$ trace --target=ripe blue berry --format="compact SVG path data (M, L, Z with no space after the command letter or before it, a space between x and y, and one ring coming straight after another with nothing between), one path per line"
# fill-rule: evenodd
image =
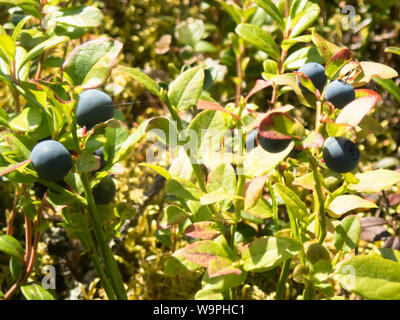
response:
M351 171L357 166L359 161L360 155L359 151L356 145L350 140L346 138L342 137L331 137L326 140L325 145L323 149L323 157L324 161L328 168L336 172L341 173L346 173Z
M317 89L321 92L322 92L327 80L327 76L325 74L325 68L320 64L312 62L308 63L307 63L301 67L298 71L304 73L311 81ZM297 83L302 91L305 92L309 90L302 85L301 84L297 78Z
M258 132L257 139L257 140L259 144L262 148L268 152L273 153L278 153L286 149L290 143L292 139L272 139L264 137L259 133Z
M101 205L107 204L113 201L116 191L116 187L111 177L107 176L100 181L100 183L95 186L92 191L94 199L96 204Z
M340 109L355 99L355 91L352 85L349 84L340 80L334 80L328 84L326 91L325 97L327 101L331 102L336 108Z
M114 113L114 106L112 101L110 97L105 93L99 90L95 89L91 89L82 92L79 96L79 100L76 112L76 120L79 126L84 127L90 129L94 126L99 123L104 122L112 118Z
M103 147L100 148L93 152L93 154L99 157L100 159L100 165L99 169L96 170L98 171L102 171L104 168L106 164L104 156Z
M72 166L72 159L70 154L68 151L60 142L52 140L45 140L38 143L33 149L31 153L32 164L40 177L46 180L55 182L61 180L65 177Z

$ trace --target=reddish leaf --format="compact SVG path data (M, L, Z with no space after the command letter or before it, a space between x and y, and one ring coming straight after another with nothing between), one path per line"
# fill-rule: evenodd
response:
M341 50L341 48L330 42L326 40L322 37L313 29L312 32L312 40L313 42L316 46L320 55L324 58L325 61L327 61L336 53Z
M372 242L380 240L389 236L390 236L390 233L381 225L388 224L388 223L389 222L382 218L376 217L364 217L360 219L361 223L361 234L360 238L365 241Z
M255 206L259 199L261 198L263 189L266 181L267 176L260 176L253 179L248 186L247 191L246 189L245 204L245 210L249 209Z
M208 267L209 263L216 258L221 257L230 258L224 247L212 240L201 240L188 245L181 249L180 252L181 256L188 260L204 267Z
M197 108L201 110L214 110L223 112L229 114L233 117L237 119L240 119L239 116L224 108L220 105L217 103L209 101L203 100L198 100L197 104Z
M320 93L318 89L316 89L313 83L309 77L304 73L302 72L294 71L293 73L295 74L299 82L306 88L311 92L315 94L315 95L319 100L320 96Z
M4 171L0 172L0 177L9 173L25 165L29 164L32 160L33 159L29 159L24 161L10 166L5 169Z
M392 195L391 193L388 197L389 202L390 206L396 206L400 204L400 194L394 193Z
M294 106L290 105L285 105L272 110L266 113L259 113L251 109L247 108L247 111L255 116L255 120L245 127L246 131L249 131L259 126L261 121L269 114L277 112L286 113L294 109Z
M353 58L353 54L349 49L345 48L344 48L334 54L328 61L326 65L325 72L327 76L331 78L332 77L348 62Z
M292 138L300 140L304 133L304 127L295 119L289 115L285 113L281 112L270 112L263 118L259 125L259 132L261 136L266 138L279 140L292 139Z
M350 125L348 124L336 123L332 120L330 118L326 118L322 120L325 124L325 127L327 132L329 136L343 136L348 138L352 140L356 140L356 132L354 128Z
M375 105L380 99L380 95L376 94L365 96L354 100L345 106L341 111L339 115L336 119L336 123L347 124L353 127L357 126L368 113Z
M203 221L201 222L197 222L190 225L185 229L184 234L193 238L205 240L212 240L219 236L221 232L220 231L215 223L210 221Z
M389 248L397 250L400 250L400 238L397 236L390 236L385 242L382 247L385 248Z
M209 278L214 278L220 276L231 274L234 274L239 275L243 272L239 269L232 266L232 260L222 257L218 257L215 259L211 260L209 264L207 269Z
M302 141L301 146L301 150L303 150L309 148L318 148L322 147L324 143L324 139L322 135L321 134L314 131L312 131L307 137L306 139Z
M362 68L364 73L364 77L359 81L362 82L368 83L374 75L375 75L382 79L388 79L393 78L398 76L398 75L397 71L383 64L378 63L370 61L361 61L360 64Z
M381 96L376 92L372 90L368 89L355 89L355 92L356 98L367 97L365 96L375 97L377 100L378 102L381 98Z
M272 83L271 81L267 81L262 79L258 79L255 84L251 91L249 93L246 97L245 99L245 103L247 103L248 99L254 95L256 93L272 85Z

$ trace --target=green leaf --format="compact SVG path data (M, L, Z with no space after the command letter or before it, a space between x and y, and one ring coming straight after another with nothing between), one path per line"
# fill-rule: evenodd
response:
M335 277L344 289L357 294L366 299L375 300L400 300L400 263L379 257L375 256L353 256L352 258L339 264L334 273Z
M12 135L8 135L6 138L6 141L13 151L18 161L22 161L26 160L30 158L30 151L28 147L16 136Z
M78 172L83 172L85 173L94 171L100 168L101 162L100 164L100 159L95 157L92 153L84 152L80 154L76 160L76 167Z
M10 5L14 6L29 5L33 5L38 6L39 4L39 0L0 0L0 4Z
M166 144L171 145L171 147L176 147L178 143L178 130L175 122L167 118L163 117L153 117L148 122L148 126L146 127L147 137L154 135L161 141Z
M170 228L175 224L179 224L189 217L189 214L179 207L174 205L169 205L169 206L165 208L161 217L159 224L162 228L167 229L165 228Z
M304 35L302 36L301 36L293 38L289 38L282 41L281 45L284 50L289 50L289 48L295 44L300 43L311 42L312 40L312 36L310 35Z
M185 147L189 148L192 157L191 161L194 161L202 159L205 165L219 164L221 162L225 162L217 155L220 155L221 143L223 137L226 133L225 128L225 122L222 112L210 110L206 110L196 115L196 116L191 122L186 131L186 136L190 138L186 143ZM194 159L197 155L198 159Z
M400 55L400 47L386 47L385 50L385 52L389 53L393 53L397 55Z
M13 278L16 280L21 276L23 264L22 260L18 259L14 257L12 257L11 256L9 265L10 269L10 272Z
M392 79L382 79L377 76L373 76L372 79L372 80L384 89L388 91L399 103L400 101L400 90L399 88Z
M65 36L60 36L58 37L54 37L39 44L32 49L28 52L26 54L22 60L19 66L18 71L19 72L22 67L27 63L35 58L41 54L45 51L56 46L69 40L69 38Z
M207 190L209 192L218 191L221 187L227 192L231 194L235 194L236 188L236 183L237 185L235 171L230 163L221 163L212 171L208 177Z
M236 24L240 24L240 23L242 19L242 9L234 2L227 3L225 0L216 0L229 14L232 17Z
M260 27L254 25L248 24L241 24L236 27L236 31L244 40L248 42L254 46L258 49L268 54L273 60L278 60L280 56L280 52L278 47L275 41L271 35Z
M221 234L221 231L217 224L217 223L210 221L202 221L200 222L196 222L187 226L184 232L185 235L196 239L207 240L212 240Z
M275 168L281 161L285 159L292 149L294 144L295 143L291 142L286 149L281 152L277 153L270 153L266 151L260 146L258 146L251 151L247 156L244 161L244 171L245 175L250 177L261 176L267 174L271 170Z
M229 200L244 199L240 196L239 196L232 194L226 192L222 190L218 190L206 194L204 195L200 198L200 202L202 205L206 205L217 202L225 200Z
M63 8L59 9L55 14L51 16L51 20L55 21L62 24L71 26L76 27L85 28L96 27L100 26L104 18L102 12L98 8L90 6L81 6L75 7Z
M354 215L348 216L340 222L340 224L336 226L334 236L334 244L337 250L344 252L349 252L356 247L360 238L361 229L361 225L360 221L358 217Z
M235 273L223 275L211 278L207 270L203 276L202 283L202 290L210 292L210 291L217 292L222 292L227 290L231 288L237 287L245 281L247 277L247 272L243 270L240 275Z
M183 21L177 25L175 31L177 40L184 45L188 45L193 48L197 47L196 46L203 37L205 32L204 24L202 20L190 18L184 21Z
M299 253L301 246L298 242L290 238L278 237L261 237L251 243L251 244L242 254L241 258L244 264L244 268L246 271L261 272L272 269L280 265L286 260Z
M194 297L195 300L224 300L223 294L222 293L211 290L206 290L200 289L202 290L197 291Z
M201 266L186 259L181 255L182 251L182 249L180 249L176 251L175 250L174 254L167 259L165 267L165 272L167 276L181 276L183 275L188 277L193 276L192 272L201 268Z
M374 252L371 253L374 254L379 254L382 258L389 259L396 262L400 262L400 251L398 250L393 249L389 248L378 248L376 253Z
M31 219L34 219L37 213L36 209L30 198L22 198L19 203L22 209L23 213Z
M5 253L11 256L22 260L24 256L24 250L21 245L15 238L10 235L0 235L0 251Z
M329 78L333 78L336 73L348 62L351 61L354 55L353 54L349 49L345 48L344 48L334 54L328 61L325 68L325 73L328 77Z
M305 130L302 124L297 120L286 113L277 111L271 111L263 118L259 125L259 130L263 137L270 138L270 139L279 138L285 139L290 138L302 139L304 135Z
M235 261L236 257L229 247L230 246L225 246L218 242L217 238L216 240L203 240L195 242L185 246L184 248L180 249L180 254L186 259L192 262L207 268L211 261L220 257L226 258Z
M373 193L379 192L383 190L386 190L390 188L394 185L400 182L400 173L391 170L383 169L379 169L370 171L356 174L356 178L360 181L356 184L351 184L349 187L350 190L353 190L358 192Z
M133 145L139 141L144 137L146 133L146 129L148 125L149 120L148 120L146 121L145 121L126 138L123 141L121 145L119 145L115 155L113 159L112 164L114 164L120 161L126 157L129 153L129 152Z
M245 198L245 210L249 209L255 206L260 199L265 185L266 180L266 176L260 176L262 177L257 177L252 180L248 186L246 191Z
M317 48L319 53L323 59L324 61L328 61L334 54L341 50L341 48L330 42L326 40L321 36L313 29L312 32L312 40L315 45Z
M313 24L315 20L319 17L320 12L320 8L317 4L309 2L308 2L305 7L301 14L297 16L292 20L290 37L292 38L297 36L300 34Z
M278 8L275 5L271 0L255 0L256 4L262 8L264 10L270 15L272 19L276 21L283 31L285 27L285 23L282 15Z
M265 223L265 220L271 217L272 217L273 213L272 211L272 207L268 201L263 198L261 198L256 204L255 206L251 208L244 211L241 211L241 217L252 222L257 224L261 224Z
M170 84L168 92L168 98L171 104L179 110L186 110L194 106L197 102L203 90L204 78L204 72L203 68L199 67L195 67L188 70L183 73L176 79Z
M160 97L160 90L156 82L144 73L137 68L132 68L124 66L120 68L130 75L136 81L144 86L148 91L157 96Z
M182 197L187 200L199 200L204 194L202 191L191 182L185 179L176 177L168 180L166 184L166 191L174 195Z
M336 218L340 217L344 214L350 211L363 208L367 209L372 208L377 208L377 205L371 201L362 198L356 195L340 195L333 200L329 205L327 209L329 210L330 215Z
M323 64L324 62L323 58L322 58L318 52L317 48L314 46L309 46L297 50L290 54L285 60L284 65L285 69L298 69L308 62L315 62Z
M32 16L28 15L29 16L25 16L17 25L14 30L12 35L12 39L14 42L17 41L18 38L26 22L32 18Z
M147 163L139 163L140 166L143 166L148 167L152 169L158 173L158 174L162 176L167 180L171 178L171 174L164 168L160 166Z
M307 207L305 204L297 194L292 190L287 187L283 184L278 183L274 185L274 187L276 191L283 200L284 201L288 211L292 213L294 217L300 220L305 222L307 221L308 213Z
M24 296L27 300L55 300L54 296L47 290L45 289L41 286L35 283L30 284L21 286L21 290Z
M0 58L4 60L4 61L7 65L11 65L15 55L16 46L13 40L8 34L4 33L0 33Z
M42 122L42 113L40 109L35 106L30 107L25 107L22 112L13 117L9 121L9 125L13 130L25 132L33 132L39 127Z
M95 40L89 41L75 48L69 55L64 63L63 68L68 79L75 86L79 85L86 89L99 87L104 84L109 76L123 45L119 42L115 40L106 38L101 38Z

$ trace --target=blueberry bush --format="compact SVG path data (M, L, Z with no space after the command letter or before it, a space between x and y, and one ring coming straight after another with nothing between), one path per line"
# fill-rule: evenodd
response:
M351 1L355 14L345 15L344 1L264 0L144 1L121 1L0 0L2 25L0 29L0 196L0 298L37 300L68 299L260 299L269 300L400 299L399 189L400 185L398 72L400 49L398 41L400 6L396 1Z

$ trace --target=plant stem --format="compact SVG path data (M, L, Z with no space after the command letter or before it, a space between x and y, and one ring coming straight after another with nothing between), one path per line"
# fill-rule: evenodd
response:
M318 241L321 245L322 244L326 236L327 232L326 227L325 206L323 193L317 167L312 162L312 167L313 175L315 183L315 187L317 194L318 198L318 202L319 208L318 213L315 217L319 219L320 227L320 232L318 237Z
M312 300L313 294L313 290L312 285L310 281L307 281L305 284L305 286L303 292L303 300Z
M291 259L288 259L284 261L281 272L280 276L276 293L276 300L280 300L284 299L285 290L285 286L289 272L290 267Z
M206 187L201 170L200 166L197 162L195 158L190 154L190 150L186 149L186 153L190 161L193 171L193 172L201 190L206 193L207 192ZM179 117L176 111L171 105L168 100L168 98L164 98L166 99L162 99L169 111L173 120L177 123L177 127L180 134L183 130L183 126ZM215 208L211 205L207 205L208 208L212 214L215 214L216 212Z
M86 173L82 173L81 178L84 190L88 203L88 210L90 218L93 224L95 236L99 246L101 254L103 258L106 269L109 274L112 287L113 287L116 297L121 300L126 300L127 298L121 275L114 257L110 249L107 244L104 236L102 223L91 191L89 181Z
M272 187L270 180L268 180L267 185L270 193L272 204L273 216L273 220L277 231L279 229L279 225L278 208L275 193Z

